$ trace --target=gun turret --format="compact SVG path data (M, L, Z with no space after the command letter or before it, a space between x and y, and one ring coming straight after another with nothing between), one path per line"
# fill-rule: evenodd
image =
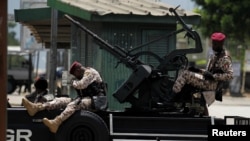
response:
M120 103L127 102L131 103L132 107L136 109L158 109L153 106L156 103L164 103L172 91L173 82L173 78L174 77L170 78L167 73L172 70L178 70L180 65L183 65L183 60L185 64L189 63L185 55L189 53L198 53L202 52L202 47L200 38L197 32L193 30L189 27L187 25L178 14L176 11L177 7L175 9L171 8L168 10L176 16L177 20L182 25L182 29L173 32L158 39L150 41L132 49L128 51L123 50L120 46L113 46L105 41L97 35L75 20L66 14L65 17L93 38L99 44L101 49L104 49L110 53L128 67L132 69L133 71L129 78L112 94ZM164 37L164 38L172 36L184 31L187 31L186 36L194 40L195 42L195 48L183 49L174 50L165 56L161 57L154 53L149 51L143 51L132 54L131 52L137 49L154 42L159 40ZM152 56L159 61L159 65L155 68L148 64L143 63L139 58L140 55L148 55ZM134 97L136 93L138 93L138 97Z
M178 6L174 9L175 8L170 8L169 11L174 14L177 19L177 21L181 24L182 28L181 30L187 32L185 36L189 37L195 41L195 48L183 49L181 49L175 50L166 55L163 60L158 67L161 71L164 71L168 69L167 66L169 66L169 63L173 62L171 60L175 58L177 56L185 56L186 54L197 53L201 53L203 50L200 37L198 33L194 30L193 30L189 27L188 26L178 14L176 11L176 9L180 6Z

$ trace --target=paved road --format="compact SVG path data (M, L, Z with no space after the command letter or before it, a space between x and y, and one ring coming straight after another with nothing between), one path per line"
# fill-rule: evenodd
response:
M210 117L211 116L219 117L223 118L225 116L241 116L250 118L250 99L249 94L245 95L247 96L239 97L223 96L223 101L221 102L215 101L209 108Z

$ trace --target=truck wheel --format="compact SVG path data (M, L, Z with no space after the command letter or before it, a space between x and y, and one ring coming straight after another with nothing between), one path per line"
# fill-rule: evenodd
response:
M8 77L7 91L8 95L9 94L13 93L16 89L16 85L15 81L12 77Z
M56 140L57 141L109 141L109 131L106 124L102 118L96 114L89 111L81 110L82 111L78 111L74 114L69 119L62 123L55 136Z

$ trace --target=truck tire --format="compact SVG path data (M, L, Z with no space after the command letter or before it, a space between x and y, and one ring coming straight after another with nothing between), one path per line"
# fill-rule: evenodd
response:
M8 81L7 88L7 92L8 94L12 94L16 89L16 84L14 78L10 76L8 76Z
M80 110L82 111L78 111L67 120L64 122L62 124L58 130L55 136L56 141L109 141L109 131L106 124L102 118L96 114L92 112L84 110Z

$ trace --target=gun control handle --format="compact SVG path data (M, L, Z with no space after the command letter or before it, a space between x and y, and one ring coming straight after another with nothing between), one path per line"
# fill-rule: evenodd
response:
M174 8L170 8L169 11L173 13L174 13L174 14L177 18L177 19L186 31L187 31L193 36L191 37L195 36L191 33L193 33L192 29L187 26L187 25L183 20L182 18L181 20L181 18L176 11L176 9L180 6L176 7L174 10Z

